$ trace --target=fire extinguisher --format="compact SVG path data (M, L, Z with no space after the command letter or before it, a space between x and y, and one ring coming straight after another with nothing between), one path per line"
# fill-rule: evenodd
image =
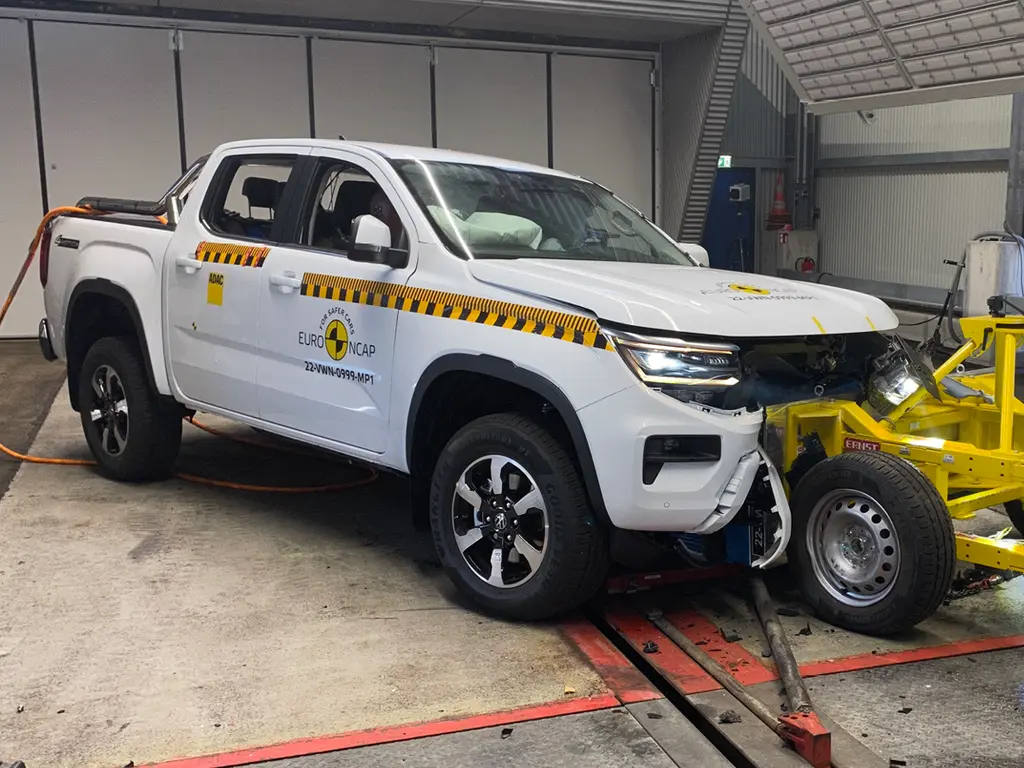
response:
M816 267L816 263L814 259L808 256L804 256L796 260L795 265L797 271L803 273L810 273L814 271Z

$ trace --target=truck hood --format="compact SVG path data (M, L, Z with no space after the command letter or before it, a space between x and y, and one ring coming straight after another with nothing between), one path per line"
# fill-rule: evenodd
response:
M760 275L693 267L640 263L527 259L508 261L476 259L467 264L472 276L485 283L587 310L603 321L646 329L726 337L756 337L843 334L894 329L900 322L886 304L875 297L831 286Z

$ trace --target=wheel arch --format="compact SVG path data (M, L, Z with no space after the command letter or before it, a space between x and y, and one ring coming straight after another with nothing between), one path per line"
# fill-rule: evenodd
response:
M145 327L136 303L130 293L123 287L103 278L91 278L82 281L76 285L69 299L64 332L65 351L67 362L69 397L74 410L78 411L78 378L81 366L89 347L99 338L109 335L133 335L139 345L144 361L147 379L154 392L158 392L155 375L145 333ZM105 314L98 310L118 307L113 313Z
M413 507L414 522L424 523L425 499L433 466L425 467L417 454L417 446L429 424L431 412L425 404L428 393L445 376L458 373L473 374L497 379L531 393L552 408L565 426L567 440L577 462L591 506L601 522L611 527L594 461L581 421L568 398L557 385L542 375L522 368L508 360L488 355L454 353L437 358L423 371L413 393L408 410L405 446L407 464L412 481Z

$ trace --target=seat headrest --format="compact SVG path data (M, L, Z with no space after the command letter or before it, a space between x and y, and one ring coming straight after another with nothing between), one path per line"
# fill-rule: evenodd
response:
M392 247L398 247L403 230L401 220L392 204L387 196L382 190L378 189L371 199L369 212L388 226L391 231Z
M362 213L368 212L370 200L379 187L374 181L365 181L347 180L342 183L338 190L334 208L335 213L351 214L350 219Z
M245 179L242 189L242 193L247 199L251 207L275 209L279 201L281 188L278 181L269 178L257 177L250 177Z

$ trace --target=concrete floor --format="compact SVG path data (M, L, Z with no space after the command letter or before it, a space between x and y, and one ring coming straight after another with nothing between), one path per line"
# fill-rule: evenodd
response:
M904 761L909 768L1024 768L1024 649L1014 649L913 663L814 678L808 681L809 692L816 705L883 757Z
M662 700L596 712L566 716L507 727L497 727L423 739L257 764L267 768L431 768L475 768L494 766L505 768L681 768L729 768L732 764L706 742L689 722L671 705Z
M12 341L0 341L0 404L3 408L3 415L0 419L0 442L16 451L24 453L30 446L53 400L65 377L64 367L56 363L49 363L41 356L38 343L34 341ZM0 457L0 496L4 493L20 465Z
M350 492L310 496L255 494L196 486L179 480L145 486L116 485L85 469L17 465L0 459L0 494L13 476L0 510L0 760L23 759L30 768L113 766L207 754L361 729L491 712L603 693L604 683L554 627L509 625L485 618L461 602L438 569L428 536L415 533L408 521L404 483L391 477ZM1024 768L1024 649L813 677L810 692L828 716L878 753L923 768L962 766ZM610 710L495 728L270 763L277 768L453 765L718 765L686 721L663 700ZM996 592L953 603L908 636L883 641L835 630L806 615L783 618L801 663L992 636L1024 634L1023 578ZM55 391L58 395L32 450L37 454L86 457L84 440L61 386L62 370L41 360L34 344L0 343L1 441L17 449L27 449ZM353 467L230 443L187 426L181 471L252 483L293 484L339 482L359 475ZM742 646L759 659L763 641L741 590L699 588L695 597L702 612L722 627L740 631ZM720 691L697 696L698 705L712 712L729 704ZM970 523L975 533L1005 525L1004 518L983 515ZM783 766L792 756L770 740L767 751ZM657 598L694 599L683 590L664 590ZM772 587L783 600L793 597L783 580ZM249 440L256 435L246 428L227 427ZM762 693L770 697L779 684L770 682Z
M989 592L962 599L942 607L930 618L908 632L888 638L871 637L837 629L802 610L800 615L779 617L789 637L795 655L800 665L863 654L879 654L985 638L1024 634L1024 577L1019 577ZM694 597L698 609L720 626L736 631L742 636L741 645L754 656L760 658L765 645L758 620L746 595L745 585L736 588L707 591ZM984 511L966 525L957 522L957 527L970 527L972 533L987 535L1009 525L1006 516L992 511ZM787 600L792 607L800 607L799 594L788 580L785 570L770 574L770 583L777 600ZM1024 664L1024 649L1020 658Z
M31 768L139 764L360 729L498 711L601 693L604 683L554 627L505 624L484 618L462 603L437 567L429 537L412 531L403 483L390 478L346 493L294 496L248 493L204 487L177 480L144 486L114 484L88 469L24 465L0 503L0 701L0 759L23 759ZM247 482L289 484L337 482L359 474L347 466L232 443L187 426L180 470ZM86 457L78 419L61 391L32 448L37 455ZM249 438L248 428L230 427Z

